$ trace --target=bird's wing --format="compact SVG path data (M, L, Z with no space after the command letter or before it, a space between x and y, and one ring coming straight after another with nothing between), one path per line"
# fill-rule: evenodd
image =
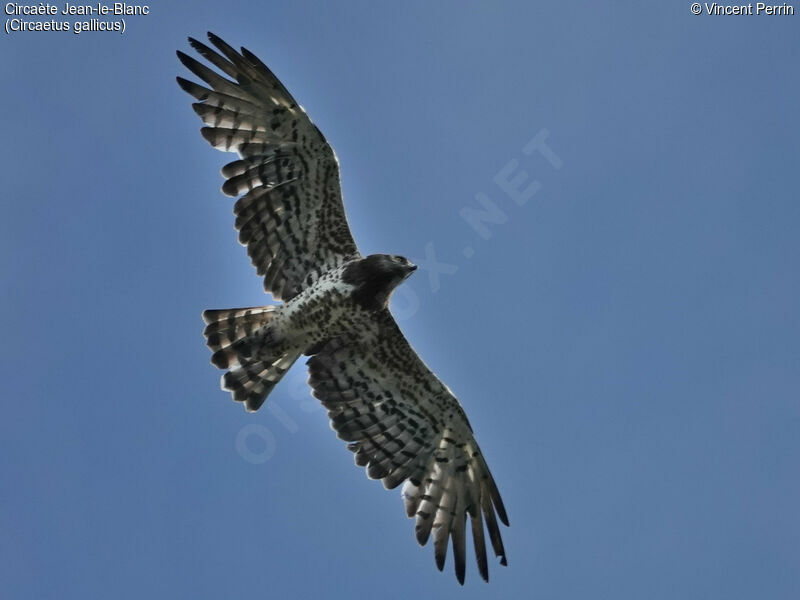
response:
M241 196L235 205L236 225L239 236L259 274L264 276L264 288L277 299L289 299L313 283L322 273L360 255L348 226L342 201L337 158L323 135L272 72L255 56L243 47L240 53L209 32L208 37L219 52L191 38L190 45L230 80L180 51L177 56L185 66L206 83L208 88L178 77L179 86L199 101L192 105L205 124L200 133L210 144L221 150L237 152L241 158L223 167L222 172L227 179L221 190L231 197Z
M484 518L494 553L507 563L497 517L508 526L507 515L494 480L475 440L466 416L454 395L427 367L406 340L388 310L384 309L376 314L362 337L330 339L308 362L313 393L328 410L332 426L355 454L355 464L365 467L370 478L382 480L386 488L391 489L404 482L403 495L408 517L416 517L416 538L423 546L433 531L435 558L439 570L443 568L450 537L452 541L456 577L463 584L465 565L465 522L469 516L480 575L488 582L488 573L483 522Z

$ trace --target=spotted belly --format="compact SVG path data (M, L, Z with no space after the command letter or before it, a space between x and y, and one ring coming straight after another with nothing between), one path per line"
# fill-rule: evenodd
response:
M278 326L282 338L291 345L307 350L331 338L362 329L364 320L369 318L364 309L353 300L354 286L342 281L340 269L326 274L311 286L282 306Z

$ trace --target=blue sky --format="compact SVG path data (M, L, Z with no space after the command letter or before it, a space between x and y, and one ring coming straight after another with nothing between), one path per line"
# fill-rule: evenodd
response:
M17 33L1 36L3 208L0 237L5 342L0 348L4 406L0 429L0 582L7 598L385 597L610 598L796 598L800 593L800 326L797 315L800 212L798 204L800 17L693 17L688 2L648 3L406 2L300 2L158 3L143 17L128 17L125 33ZM269 64L332 142L341 162L345 201L354 235L364 252L391 252L428 262L392 301L399 322L419 353L461 399L502 492L512 525L503 531L510 567L492 566L489 587L478 578L470 549L466 587L457 586L449 559L443 575L435 569L431 547L418 548L398 494L368 480L329 428L324 410L308 394L303 366L297 364L260 412L249 416L222 391L202 338L201 310L268 303L232 228L232 201L221 195L219 168L232 158L210 148L198 135L200 123L173 77L187 74L173 54L210 29L234 45L245 45ZM495 181L504 168L540 186L521 207ZM461 215L482 195L496 206L495 221L475 230ZM544 135L558 162L522 149L537 134Z

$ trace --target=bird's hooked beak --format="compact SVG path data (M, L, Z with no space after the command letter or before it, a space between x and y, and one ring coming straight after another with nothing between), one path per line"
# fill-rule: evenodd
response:
M410 263L406 266L407 271L406 276L406 277L410 276L413 272L417 270L418 266L414 264Z

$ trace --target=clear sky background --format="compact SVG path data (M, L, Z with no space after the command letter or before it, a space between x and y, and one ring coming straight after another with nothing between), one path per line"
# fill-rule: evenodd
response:
M403 2L352 2L153 3L148 16L126 18L126 32L0 34L2 209L0 224L2 418L0 425L0 594L5 598L425 598L792 599L800 597L800 325L798 321L800 16L693 16L688 2ZM424 264L392 302L400 324L420 354L461 399L506 502L512 527L503 530L510 567L492 566L489 586L478 578L470 548L466 587L454 581L451 557L440 575L429 547L418 547L398 493L369 480L328 426L325 411L309 396L302 364L289 373L263 410L251 416L221 391L202 338L201 310L269 303L233 231L232 200L221 195L219 167L234 158L211 149L198 134L200 123L173 77L188 74L173 53L209 30L263 58L309 112L339 154L349 221L362 251L401 253ZM494 181L505 166L541 187L520 207ZM480 206L475 194L485 194L501 212L481 235L459 213ZM521 149L543 130L557 161Z

